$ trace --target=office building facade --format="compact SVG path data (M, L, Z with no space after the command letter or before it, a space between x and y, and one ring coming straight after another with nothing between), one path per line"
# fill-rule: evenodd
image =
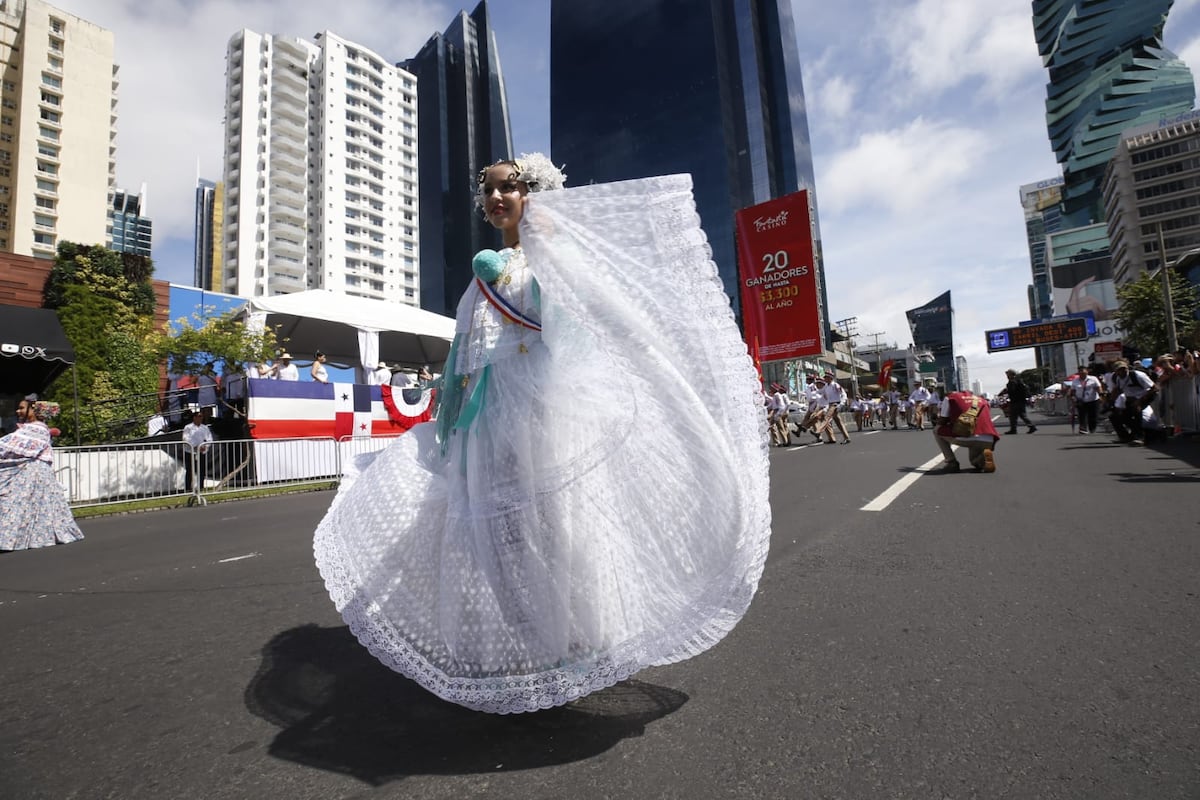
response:
M572 184L613 181L673 173L691 173L698 211L724 285L738 307L737 259L734 238L734 211L806 188L814 199L814 245L824 335L827 343L829 322L810 142L798 51L790 4L787 0L734 0L696 5L675 0L551 0L551 136L553 161L563 164Z
M506 94L495 34L491 26L487 3L481 1L470 14L460 11L446 31L432 36L415 56L400 65L416 77L419 108L419 166L421 245L421 307L436 313L453 314L458 300L472 279L471 260L477 251L498 246L498 235L475 208L473 175L483 166L514 155Z
M274 295L314 289L414 305L420 305L417 182L417 115L416 78L375 53L326 31L310 41L243 30L231 37L227 54L227 79L222 281L215 289L243 296Z
M223 200L224 188L223 183L198 178L195 195L194 230L194 266L193 283L195 287L211 291L222 284L223 261L222 254L224 204Z
M921 381L934 383L946 387L946 391L958 390L957 367L955 358L953 325L954 317L950 290L921 306L905 312L912 337L913 348L917 351L928 351L932 356L932 362L919 364L918 370Z
M115 188L115 166L118 72L114 59L114 38L112 32L38 0L0 2L0 63L4 64L0 99L0 251L53 258L61 241L104 245L110 241L109 222Z
M1191 112L1171 120L1132 129L1124 133L1106 172L1104 186L1107 229L1111 245L1113 278L1118 287L1164 264L1159 244L1165 245L1166 263L1170 264L1188 251L1200 247L1200 112Z
M146 188L144 184L137 194L119 189L115 191L110 213L109 248L115 251L150 258L152 254L152 220L147 216L146 197Z
M1124 130L1191 110L1195 95L1191 73L1187 66L1162 45L1162 31L1174 0L1033 0L1033 22L1037 44L1048 72L1046 118L1050 142L1063 169L1063 210L1066 227L1082 227L1105 221L1100 187L1106 166Z
M1047 236L1062 229L1063 223L1061 208L1063 178L1056 177L1021 186L1019 193L1024 214L1030 260L1032 283L1028 290L1030 320L1049 320L1055 314L1052 284L1047 256ZM1061 362L1061 347L1054 346L1034 348L1038 367L1048 367L1057 375L1066 367Z

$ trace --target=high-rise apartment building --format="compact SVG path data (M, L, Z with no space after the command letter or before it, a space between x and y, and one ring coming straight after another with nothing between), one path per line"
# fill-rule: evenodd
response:
M738 297L734 211L806 188L814 199L814 245L824 331L829 324L809 134L791 4L786 0L734 0L697 4L666 0L551 0L551 139L553 160L564 165L572 185L678 173L691 173L699 215L728 295Z
M473 278L471 259L478 250L496 246L498 234L475 209L473 175L485 165L513 155L508 106L497 46L486 1L480 2L469 15L461 10L444 33L432 35L418 54L400 65L416 76L418 82L421 246L421 307L437 313L453 314L458 300Z
M420 304L417 169L417 102L415 77L366 48L325 31L310 41L243 30L232 37L227 51L227 74L223 273L220 290L243 296L272 295L314 289L416 305Z
M0 4L0 64L4 65L0 94L0 251L53 258L60 241L102 245L110 242L109 213L115 190L115 147L118 83L112 32L38 0L3 0Z
M1165 245L1166 262L1170 264L1185 252L1200 247L1200 112L1192 112L1173 119L1131 129L1124 133L1105 174L1104 191L1108 234L1111 243L1113 275L1117 286L1134 280L1145 271L1158 269L1162 264L1160 241Z
M1046 116L1050 142L1064 171L1063 210L1066 227L1088 226L1105 220L1100 186L1108 160L1113 153L1123 130L1190 110L1196 94L1188 67L1162 45L1162 31L1174 0L1033 0L1033 23L1038 47L1048 72Z
M223 260L222 256L224 203L223 198L223 183L198 178L195 195L194 230L194 266L193 285L204 290L214 290L222 285Z
M152 220L147 216L146 199L146 188L144 184L137 194L119 189L115 191L110 213L110 240L107 247L117 252L127 253L150 258L152 253Z

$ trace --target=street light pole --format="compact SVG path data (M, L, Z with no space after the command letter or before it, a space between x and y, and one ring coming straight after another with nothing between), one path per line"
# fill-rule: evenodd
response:
M849 357L851 369L851 379L853 395L857 398L859 394L858 379L855 358L854 334L858 331L852 331L852 327L857 327L857 317L852 317L835 322L841 328L849 344Z
M1178 348L1177 334L1174 315L1173 301L1170 280L1170 268L1167 262L1165 244L1161 220L1157 225L1161 271L1163 284L1164 310L1169 353L1175 353Z

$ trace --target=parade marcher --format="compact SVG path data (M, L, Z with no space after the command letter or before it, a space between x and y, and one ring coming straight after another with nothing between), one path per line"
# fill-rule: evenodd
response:
M772 393L767 396L768 422L772 443L781 446L791 446L791 433L789 423L789 400L781 385L774 382L771 386Z
M1143 408L1150 404L1157 395L1157 386L1144 372L1130 369L1127 361L1119 360L1113 363L1111 372L1108 377L1108 396L1111 404L1109 418L1120 442L1130 444L1137 443L1142 433Z
M766 555L770 528L767 433L758 374L742 340L695 212L690 177L682 175L560 189L563 174L543 155L523 156L486 167L479 175L478 201L486 219L502 234L504 249L476 255L474 276L457 308L456 332L442 377L442 403L437 422L417 425L376 455L359 456L315 534L314 551L325 584L352 633L375 657L446 700L486 712L511 713L550 708L623 680L647 666L673 663L707 650L733 628L753 597Z
M943 473L960 471L961 466L951 446L956 445L968 448L970 464L979 472L995 473L994 449L1000 438L991 419L989 405L986 400L966 391L958 391L949 393L941 402L934 437L944 458L942 465L931 471Z
M844 422L841 418L841 412L847 405L847 395L845 390L835 379L834 373L828 372L824 375L825 384L822 391L825 404L823 411L823 429L828 438L828 443L834 443L833 430L834 426L842 436L842 444L847 444L851 441Z
M920 430L924 430L924 423L926 412L926 405L930 399L930 394L928 389L923 385L918 385L910 394L908 399L911 405L911 415L909 421L909 427L914 427Z
M898 419L901 412L903 399L902 394L899 390L894 388L885 392L884 397L888 407L888 415L884 427L886 428L889 423L893 430L898 429Z
M925 411L931 427L935 426L941 403L942 397L936 386L932 386L928 389L929 393L929 397L926 402Z
M798 432L812 432L819 442L820 437L814 433L814 428L821 416L821 411L824 405L821 389L817 384L819 379L823 388L823 380L811 375L807 378L804 390L806 405L805 415L797 426Z
M1078 414L1078 434L1085 434L1094 433L1097 425L1098 409L1103 392L1103 388L1099 379L1095 375L1090 375L1087 366L1080 366L1076 377L1071 384L1072 399Z
M1033 433L1038 429L1029 419L1026 412L1026 406L1028 398L1028 390L1014 369L1007 369L1006 374L1008 381L1005 390L1007 394L1009 403L1008 410L1008 416L1010 423L1009 434L1017 434L1018 420L1023 421L1027 426L1027 433Z
M59 413L59 405L39 399L35 393L19 401L17 408L17 430L0 439L0 552L44 547L71 542L84 538L74 519L66 498L53 470L52 437L46 421Z

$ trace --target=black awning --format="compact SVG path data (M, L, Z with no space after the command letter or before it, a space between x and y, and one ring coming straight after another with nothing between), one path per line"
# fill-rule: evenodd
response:
M0 305L0 393L23 395L32 392L43 392L58 375L75 362L74 350L53 310L5 305Z

